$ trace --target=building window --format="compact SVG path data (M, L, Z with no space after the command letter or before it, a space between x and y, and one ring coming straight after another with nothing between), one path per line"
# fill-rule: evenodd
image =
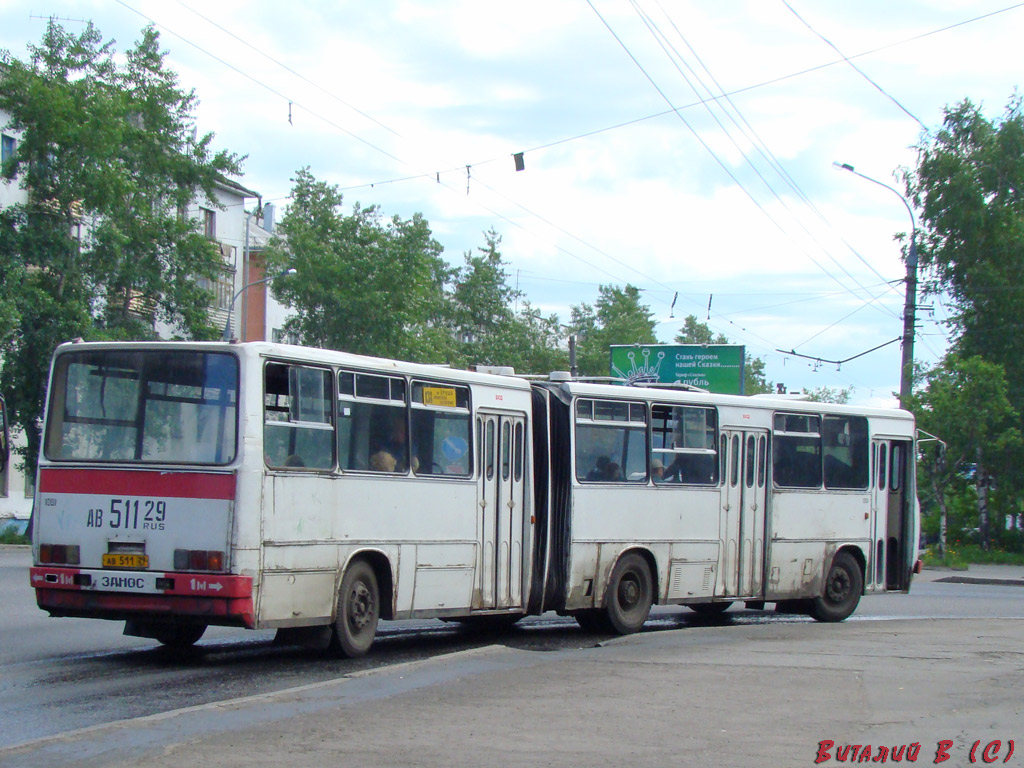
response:
M16 147L16 139L3 133L0 143L0 160L4 163L13 158Z
M275 343L298 345L300 344L300 339L298 333L281 328L273 328L271 334L272 341Z
M234 274L232 270L227 269L221 271L215 280L202 277L197 280L199 287L212 293L214 297L212 308L216 310L226 311L230 309L233 292Z
M216 213L212 209L200 208L200 212L203 220L203 229L205 237L210 240L216 240Z

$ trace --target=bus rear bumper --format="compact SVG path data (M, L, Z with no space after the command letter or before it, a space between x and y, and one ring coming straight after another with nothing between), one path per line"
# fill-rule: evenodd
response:
M75 569L43 566L30 568L31 583L36 592L37 605L54 616L96 618L119 620L148 619L186 619L210 624L256 628L251 577L245 576Z

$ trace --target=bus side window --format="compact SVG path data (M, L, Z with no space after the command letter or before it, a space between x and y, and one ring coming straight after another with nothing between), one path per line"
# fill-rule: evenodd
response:
M647 483L647 424L646 407L641 403L631 403L618 401L581 399L577 401L575 432L576 479L582 482Z
M717 485L719 478L717 439L717 415L714 408L691 406L666 405L652 405L651 412L651 463L652 479L656 484L673 483L696 485Z
M756 444L754 435L748 435L746 445L745 468L745 487L750 488L754 487L755 478Z
M774 419L773 452L773 474L774 484L779 487L806 488L819 488L822 484L822 453L820 427L821 417L816 415L776 413Z
M268 363L265 369L264 412L264 451L266 463L271 467L304 469L330 469L334 467L334 420L331 394L333 390L331 372L324 369L279 363Z
M766 483L766 461L767 439L763 434L758 439L758 449L757 482L758 488L763 488Z
M470 393L467 387L444 383L413 381L410 406L412 417L411 446L413 472L419 476L446 476L467 477L473 473L472 463Z
M338 371L338 444L339 466L344 470L350 470L393 473L406 473L409 466L408 433L405 378L357 372Z
M866 418L851 416L828 416L824 418L822 435L824 446L824 486L829 489L850 489L865 490L870 486L868 455L868 427Z
M902 462L903 453L900 444L893 444L890 466L890 491L898 491L901 487L902 469L903 471Z

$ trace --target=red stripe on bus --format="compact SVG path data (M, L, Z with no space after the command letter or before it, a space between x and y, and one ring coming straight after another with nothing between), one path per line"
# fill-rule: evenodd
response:
M201 596L224 598L252 597L252 577L238 575L182 572L156 572L156 577L164 580L170 585L161 592L166 595ZM130 577L153 573L149 571L104 570L45 566L30 566L30 579L32 587L39 589L56 589L79 590L84 588L76 579L87 578L95 580L104 575ZM118 591L113 589L97 591Z
M204 623L242 626L253 630L256 625L252 598L214 598L97 592L37 588L37 607L49 611L51 615L114 619L191 617L205 620Z
M164 471L141 471L43 468L40 473L39 486L40 493L61 493L90 494L234 500L236 489L235 474Z

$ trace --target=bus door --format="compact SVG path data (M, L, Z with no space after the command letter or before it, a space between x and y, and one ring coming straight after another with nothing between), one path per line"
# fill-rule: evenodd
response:
M474 608L491 609L519 607L522 603L525 463L525 416L519 415L481 414L478 418L478 442L481 451L479 491L479 512L478 599L474 599Z
M872 522L874 561L873 580L877 589L899 590L907 588L908 570L913 561L908 554L912 532L910 502L907 492L909 467L913 464L908 461L911 443L907 441L875 439L872 444L873 469L872 482Z
M766 506L767 498L767 456L768 434L767 430L724 430L720 441L726 455L727 471L724 480L724 500L720 526L721 534L721 573L719 594L724 596L747 597L763 596L764 587L763 580L765 557Z

